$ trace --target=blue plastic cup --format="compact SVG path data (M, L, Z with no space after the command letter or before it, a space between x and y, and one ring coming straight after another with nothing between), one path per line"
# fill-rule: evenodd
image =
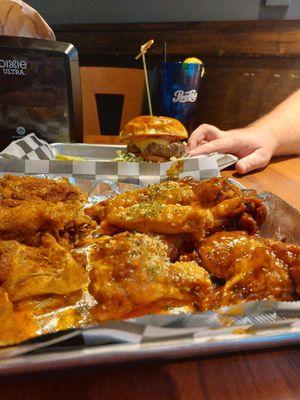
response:
M203 72L203 64L193 63L171 62L166 62L162 64L161 71L161 99L162 113L163 115L175 118L181 121L190 133L195 128L195 124L197 120L197 113L201 80Z

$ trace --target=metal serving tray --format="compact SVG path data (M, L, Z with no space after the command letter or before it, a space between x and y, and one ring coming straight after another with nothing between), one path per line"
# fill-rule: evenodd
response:
M204 313L148 316L128 321L119 321L88 328L42 337L18 346L10 347L0 350L0 375L64 368L92 365L104 365L122 362L157 360L172 360L211 354L259 349L300 343L300 301L290 302L258 301L235 306L216 312L211 311ZM284 238L291 243L300 243L300 213L279 198L269 193L262 195L268 209L268 216L262 230L262 236L266 237L271 236L278 239ZM94 182L90 181L91 193L87 188L84 180L85 189L93 195Z
M96 144L70 143L54 143L50 145L55 157L58 154L69 156L85 157L88 160L94 160L111 161L117 157L116 150L126 149L126 145Z
M117 157L117 151L121 150L126 148L126 145L97 144L71 143L54 143L50 145L55 158L57 154L68 156L82 157L90 161L116 162L115 160ZM230 154L216 154L215 156L218 168L221 170L227 167L236 163L237 157ZM196 156L187 158L184 160L202 158L207 156ZM149 164L152 165L153 171L155 170L154 164ZM148 169L152 168L148 166ZM153 172L156 175L158 174Z

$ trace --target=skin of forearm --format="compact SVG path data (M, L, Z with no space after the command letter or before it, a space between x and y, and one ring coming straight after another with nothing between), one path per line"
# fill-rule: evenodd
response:
M257 132L258 130L274 144L273 156L279 155L300 154L300 90L298 90L277 106L270 112L247 127L252 130L253 128Z

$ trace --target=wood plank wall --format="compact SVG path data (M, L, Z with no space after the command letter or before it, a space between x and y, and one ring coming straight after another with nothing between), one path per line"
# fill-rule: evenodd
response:
M181 23L114 24L70 25L55 26L56 39L73 43L79 51L81 65L90 65L136 67L141 66L134 58L140 45L150 38L155 39L155 44L148 57L150 67L157 66L163 59L163 45L167 41L168 60L181 60L188 56L200 57L204 61L207 73L203 81L199 106L199 123L205 122L214 124L225 130L246 125L267 112L287 96L300 87L300 20L285 21L252 21Z

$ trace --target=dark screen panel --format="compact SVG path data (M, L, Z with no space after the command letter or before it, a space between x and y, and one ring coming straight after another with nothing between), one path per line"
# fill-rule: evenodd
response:
M35 50L23 49L22 52L14 50L10 51L1 49L0 54L0 147L7 145L12 140L17 139L33 130L49 142L58 141L67 141L69 137L69 118L66 67L67 60L63 57L45 53Z

